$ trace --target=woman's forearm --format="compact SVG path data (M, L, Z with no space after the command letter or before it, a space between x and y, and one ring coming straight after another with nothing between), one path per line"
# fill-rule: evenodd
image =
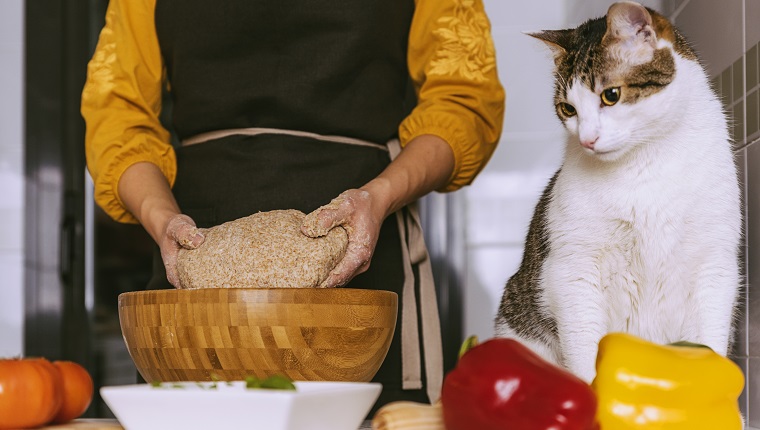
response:
M383 204L379 205L385 208L384 217L400 209L407 204L421 197L430 192L444 187L452 174L455 162L453 151L447 142L435 135L421 135L410 141L395 160L376 178L365 185L362 190L367 191Z
M140 222L155 241L159 244L169 218L180 213L179 207L172 193L168 182L158 167L152 163L143 162L130 165L119 180L118 189L119 197L126 207Z

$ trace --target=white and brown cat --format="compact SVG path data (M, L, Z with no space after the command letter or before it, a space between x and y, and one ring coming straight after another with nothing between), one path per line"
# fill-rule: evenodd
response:
M598 341L607 333L621 330L661 344L684 340L708 345L725 356L732 338L732 324L740 283L738 251L742 232L739 186L725 114L694 51L665 17L636 3L613 3L605 17L589 21L574 29L541 32L531 35L547 43L555 57L555 111L571 135L562 166L549 183L538 203L528 232L522 265L506 286L496 320L496 336L517 338L548 360L563 365L587 381L593 380Z

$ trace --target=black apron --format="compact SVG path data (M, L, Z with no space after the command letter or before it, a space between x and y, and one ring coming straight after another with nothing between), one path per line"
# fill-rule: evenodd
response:
M219 130L258 127L342 136L383 144L397 135L398 126L413 105L406 62L406 44L414 6L413 0L336 1L332 0L230 0L218 3L200 0L157 0L156 28L171 90L173 127L181 140ZM389 152L370 147L332 142L308 137L266 133L255 135L232 135L177 148L178 173L173 191L182 211L194 219L199 227L210 227L258 212L280 209L297 209L308 214L346 190L363 186L381 172L390 162ZM425 372L416 378L421 388L411 389L402 382L402 353L404 291L412 302L421 303L416 289L403 291L404 280L409 278L408 256L402 246L403 226L394 215L384 221L369 270L353 279L346 287L395 291L399 297L399 313L395 333L387 357L373 380L383 384L383 391L372 412L384 404L395 400L428 401ZM166 278L160 255L156 250L153 277L148 288L172 288ZM423 363L421 342L413 340ZM410 350L408 338L403 347Z

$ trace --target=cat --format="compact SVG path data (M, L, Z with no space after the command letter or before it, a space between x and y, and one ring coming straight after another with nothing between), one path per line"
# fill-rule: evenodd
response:
M495 321L495 336L517 338L548 361L563 366L589 383L594 377L598 341L608 332L626 332L660 344L684 340L707 345L725 356L731 343L733 319L740 285L739 249L742 232L740 191L725 114L692 47L665 17L632 1L612 4L605 17L589 20L575 29L543 31L532 35L546 43L554 56L556 114L570 133L563 162L539 199L528 231L522 264L506 285Z

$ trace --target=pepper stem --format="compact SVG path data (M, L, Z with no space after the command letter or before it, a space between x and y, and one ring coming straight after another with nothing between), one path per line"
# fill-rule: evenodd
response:
M458 358L461 358L468 351L478 344L478 338L476 335L472 335L465 339L465 340L461 346L459 352Z
M677 342L669 343L668 346L685 347L700 348L704 348L712 350L709 346L701 344L691 342L687 341L679 341Z

